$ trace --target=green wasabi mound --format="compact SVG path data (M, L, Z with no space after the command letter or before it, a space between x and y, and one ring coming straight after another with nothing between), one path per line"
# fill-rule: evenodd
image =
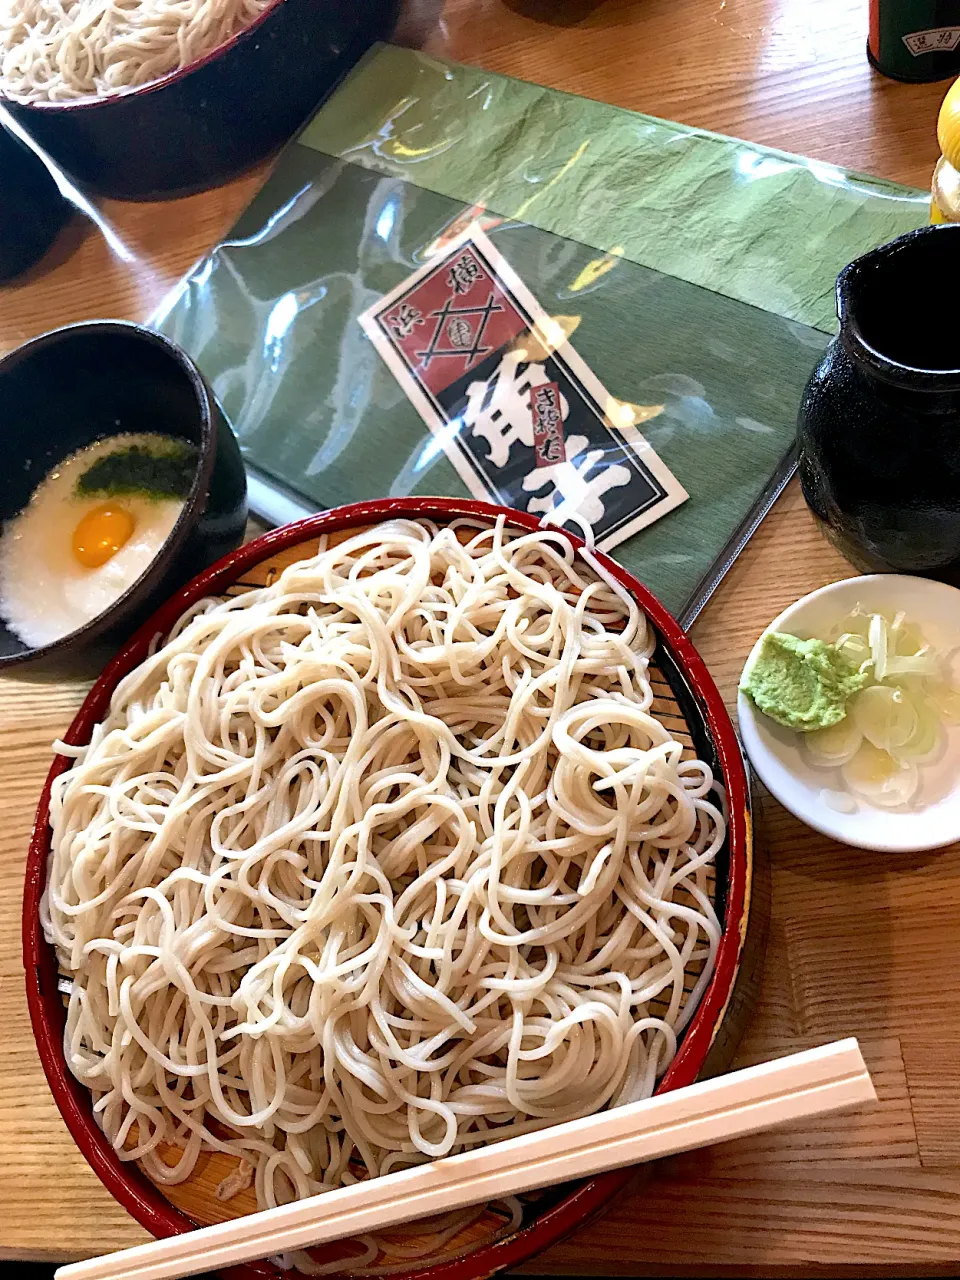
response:
M773 632L765 636L755 657L743 673L740 688L761 712L782 725L796 731L807 732L829 727L845 719L847 701L870 681L869 673L863 673L831 644L815 638L804 640L788 634Z

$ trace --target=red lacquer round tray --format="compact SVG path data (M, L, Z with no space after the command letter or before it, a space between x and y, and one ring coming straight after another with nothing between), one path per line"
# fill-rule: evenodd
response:
M672 716L695 750L713 764L726 789L729 811L728 839L717 869L715 895L723 927L715 972L658 1092L693 1083L702 1069L728 1011L747 933L752 857L749 793L745 770L733 726L712 678L687 636L658 600L631 574L599 552L600 561L638 601L658 634L654 684L658 713ZM90 1093L68 1072L62 1050L65 1015L54 952L41 935L38 907L45 880L50 838L48 821L51 783L71 762L64 756L55 757L41 796L27 862L23 922L23 945L28 1004L40 1057L56 1102L75 1141L106 1187L144 1227L159 1238L190 1230L195 1225L255 1208L248 1195L222 1205L211 1193L224 1171L217 1168L177 1188L159 1189L134 1163L120 1161L93 1118ZM165 635L183 612L202 597L239 591L263 584L271 570L313 553L320 535L337 542L362 527L393 517L425 517L441 524L464 516L486 524L505 514L510 526L524 531L539 528L534 517L485 503L445 498L398 498L351 504L272 531L230 554L179 591L131 639L95 683L64 739L69 744L86 744L93 726L104 716L118 681L144 659L154 638ZM562 1238L600 1210L633 1175L625 1169L524 1199L521 1226L504 1236L502 1222L488 1214L464 1232L396 1273L410 1280L477 1280L519 1263ZM273 1280L282 1273L265 1261L232 1268L224 1274L235 1280ZM425 1223L423 1241L429 1247L431 1237ZM340 1275L352 1274L347 1260Z

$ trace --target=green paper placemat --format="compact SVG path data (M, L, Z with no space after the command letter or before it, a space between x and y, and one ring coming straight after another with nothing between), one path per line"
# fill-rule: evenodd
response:
M629 260L831 333L834 327L834 283L838 271L855 256L929 220L929 194L833 166L391 46L372 49L300 135L299 143L442 194L605 251L620 251Z
M370 53L282 156L271 178L224 243L191 273L157 318L160 327L195 355L225 406L255 474L312 509L387 494L465 493L457 473L361 329L356 317L418 267L436 241L483 209L494 223L488 235L549 314L572 318L576 350L614 396L652 411L640 429L691 495L688 502L616 548L615 556L640 575L681 619L689 620L785 479L799 396L832 326L834 276L846 260L927 219L926 196L835 169L383 45Z

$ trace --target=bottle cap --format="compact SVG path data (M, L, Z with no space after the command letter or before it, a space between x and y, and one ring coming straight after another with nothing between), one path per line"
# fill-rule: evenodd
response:
M940 110L938 124L938 140L942 154L953 168L960 170L960 78L949 89Z

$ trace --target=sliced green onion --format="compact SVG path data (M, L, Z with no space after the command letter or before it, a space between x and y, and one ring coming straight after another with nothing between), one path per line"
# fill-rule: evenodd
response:
M849 787L875 805L882 807L895 807L908 803L916 793L919 783L917 767L912 764L902 764L893 758L889 753L878 748L869 742L865 742L854 756L842 768L843 778Z
M943 721L960 725L960 688L945 678L943 657L901 609L890 616L865 611L859 603L829 633L836 651L867 677L867 686L848 700L844 719L831 727L803 734L803 741L814 765L839 768L846 787L876 806L893 808L911 802L919 787L918 765L934 760L943 745ZM823 804L840 812L853 812L856 804L846 793L825 789L819 794Z
M912 698L913 704L917 713L917 730L901 747L892 749L892 753L900 762L919 764L929 760L936 755L941 744L943 735L941 717L926 699Z
M849 705L849 715L858 729L867 740L880 750L890 752L902 746L916 734L918 726L918 714L911 700L905 696L901 690L874 684L854 696Z
M844 719L832 726L805 733L803 737L804 744L817 764L836 767L842 765L854 755L861 745L863 738L862 732L848 714Z
M858 603L855 607L839 624L839 633L859 636L864 640L868 639L869 628L872 615L863 612Z
M941 676L941 664L935 655L926 647L915 654L887 656L884 679L895 680L905 676L918 676L939 680Z
M873 614L870 618L868 632L868 636L875 677L878 681L882 681L886 674L888 650L888 625L886 619L880 614Z
M895 617L890 629L891 646L894 652L902 656L912 656L927 648L923 641L922 635L916 625L906 621L905 615L901 610Z
M820 790L819 798L825 806L839 813L849 814L857 811L857 803L848 792L829 789Z
M866 664L872 661L870 647L865 638L854 633L847 632L841 635L835 643L837 650L849 661L862 670Z

